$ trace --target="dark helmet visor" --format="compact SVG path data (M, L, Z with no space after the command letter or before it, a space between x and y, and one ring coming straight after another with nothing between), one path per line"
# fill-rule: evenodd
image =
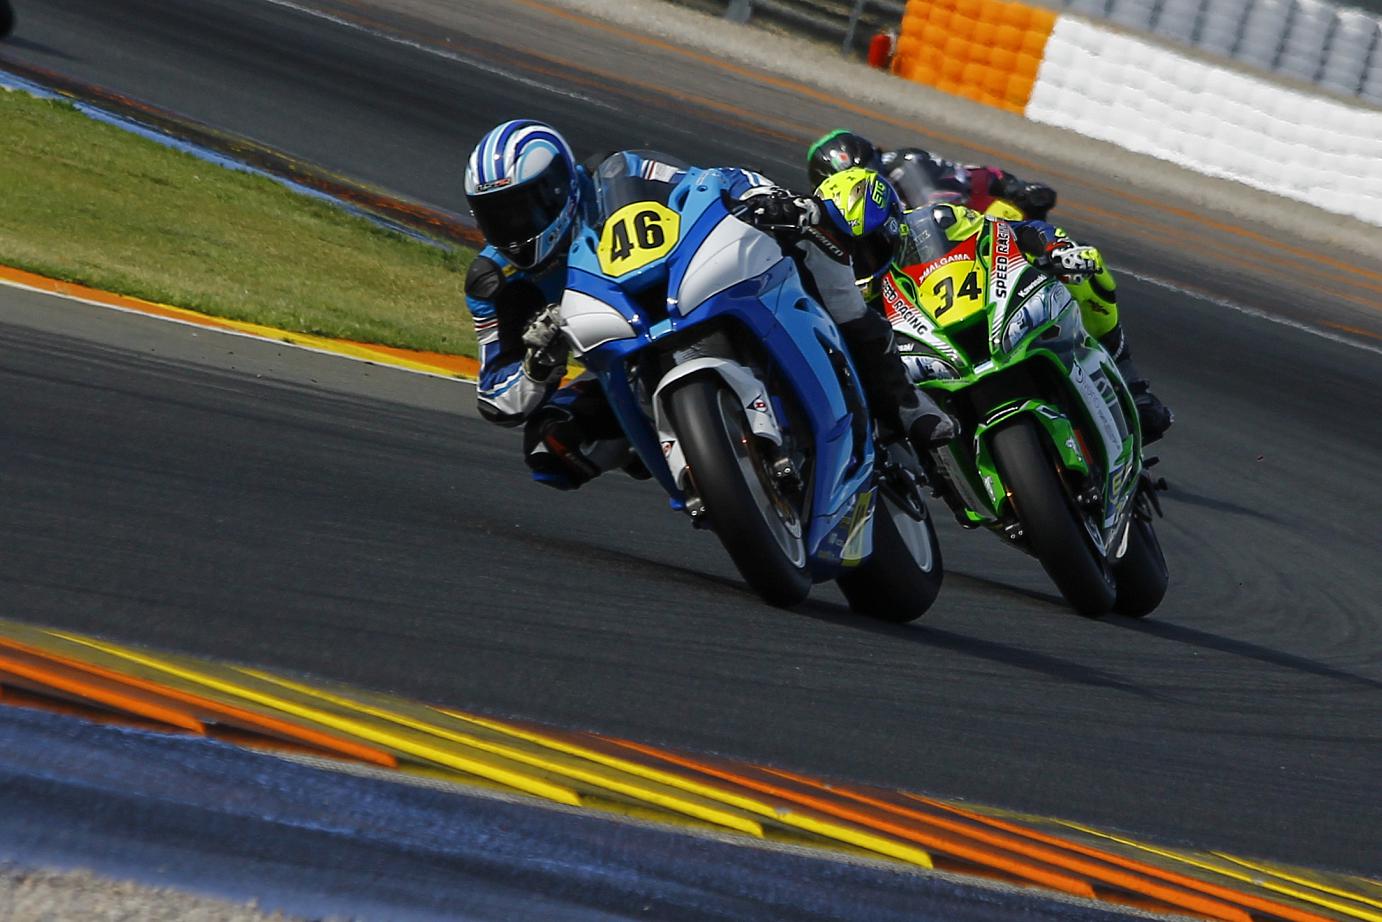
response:
M565 158L557 157L539 177L523 184L467 197L476 222L487 241L522 265L530 263L537 239L558 219L570 200L572 175Z
M852 265L856 279L868 279L875 278L890 265L894 257L896 246L896 237L880 230L855 240L851 256Z

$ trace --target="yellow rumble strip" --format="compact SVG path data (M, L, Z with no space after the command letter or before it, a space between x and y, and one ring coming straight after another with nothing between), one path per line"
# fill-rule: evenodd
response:
M150 729L204 735L234 743L366 763L471 785L489 786L559 804L739 835L748 843L768 839L890 859L923 869L933 868L1044 888L1079 897L1174 914L1235 922L1319 922L1326 919L1382 922L1382 882L1285 866L1217 852L1196 852L1160 847L1053 818L1035 817L871 786L832 783L790 771L667 750L628 740L479 715L329 683L128 646L77 634L0 620L0 704L41 708Z

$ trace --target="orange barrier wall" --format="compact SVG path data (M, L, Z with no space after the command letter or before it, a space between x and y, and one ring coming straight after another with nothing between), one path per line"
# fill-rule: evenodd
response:
M1025 111L1057 13L1044 9L1006 0L908 0L892 68L895 74L960 96L1020 114Z

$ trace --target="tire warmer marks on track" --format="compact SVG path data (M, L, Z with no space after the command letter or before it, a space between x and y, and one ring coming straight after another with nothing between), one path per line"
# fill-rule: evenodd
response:
M146 728L197 734L258 748L307 752L515 792L554 802L744 836L882 857L913 865L1055 890L1068 895L1161 912L1240 922L1352 919L1382 922L1382 883L1276 865L1219 853L1165 848L1055 819L1015 815L894 790L831 783L785 770L689 755L593 733L567 731L449 709L321 682L306 683L268 672L162 653L11 622L0 622L0 702L131 723Z

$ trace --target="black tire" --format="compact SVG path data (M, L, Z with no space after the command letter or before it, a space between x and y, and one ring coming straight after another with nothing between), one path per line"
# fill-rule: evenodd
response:
M940 590L944 573L942 556L934 525L920 496L920 515L899 505L885 495L880 495L874 514L873 553L862 564L845 572L836 580L852 611L892 623L907 623L920 617L932 606ZM925 545L919 545L920 554L915 554L902 535L895 517L903 517L911 522L914 537L924 537Z
M784 550L785 534L790 531L784 515L773 516L772 498L780 498L769 474L754 451L754 438L749 434L747 419L737 397L717 378L701 376L678 386L671 396L671 410L697 493L705 505L705 515L745 581L769 604L786 607L800 603L808 594L812 581L806 566L806 554L801 522L797 521L799 551L790 554ZM748 478L756 474L759 482L750 483Z
M1128 546L1122 558L1114 564L1113 570L1117 581L1117 590L1113 610L1122 615L1133 617L1143 617L1157 608L1165 596L1169 580L1168 571L1162 550L1151 522L1135 517L1130 526Z
M1043 445L1034 423L1026 418L996 432L992 441L992 450L997 468L1007 487L1029 544L1045 570L1067 601L1082 615L1096 617L1112 610L1116 593L1112 570L1096 553Z
M14 23L14 13L9 0L0 0L0 40L9 35L13 29Z

